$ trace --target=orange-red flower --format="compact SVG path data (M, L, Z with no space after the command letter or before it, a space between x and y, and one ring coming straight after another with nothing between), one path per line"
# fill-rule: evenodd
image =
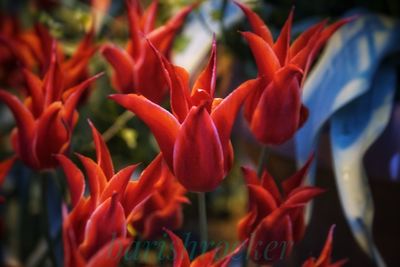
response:
M173 267L227 267L234 256L239 253L242 249L248 243L245 241L232 252L228 255L224 255L221 259L217 260L216 258L219 248L216 248L197 257L191 263L190 257L181 239L172 232L166 229L165 229L172 241L174 250L174 256Z
M173 230L178 229L182 226L183 220L182 207L182 203L189 203L189 200L185 196L186 191L169 170L168 166L163 161L160 176L154 187L151 197L139 208L131 218L130 222L133 227L140 235L143 240L151 240L161 236L164 227Z
M23 79L20 66L33 72L39 73L39 77L43 77L47 71L51 62L52 54L48 52L51 51L55 40L44 26L40 24L36 24L34 28L24 29L21 28L17 19L10 17L4 16L0 22L0 62L1 64L0 77L5 84L14 87L21 86ZM63 73L63 84L65 90L88 78L88 72L87 68L89 60L96 50L96 46L93 43L94 32L92 28L84 37L71 57L67 57L64 53L60 44L57 45L57 56L60 67Z
M347 261L346 259L342 260L332 263L331 260L332 247L333 239L333 234L335 226L336 225L332 225L329 232L323 249L318 259L312 258L312 257L308 259L303 263L302 267L339 267L344 266L344 265Z
M258 84L259 80L250 80L243 84L224 99L214 98L216 78L216 45L214 41L210 60L206 68L196 80L190 94L189 85L189 74L183 68L172 65L160 53L156 52L162 64L167 82L170 88L172 114L160 106L152 102L143 96L135 94L121 95L114 95L110 96L113 100L134 113L148 125L155 137L166 161L173 173L179 181L188 191L205 192L214 190L221 182L231 167L233 159L233 152L230 140L230 136L234 121L242 103L252 89Z
M103 55L113 67L114 71L112 79L114 88L121 93L138 93L157 103L161 102L167 93L167 85L163 76L161 68L157 58L148 44L146 38L164 55L169 57L170 52L175 35L182 25L186 17L194 6L189 6L183 9L162 26L156 28L155 23L158 5L158 1L154 1L144 12L141 7L139 1L133 0L127 0L127 4L130 32L130 40L124 50L112 44L104 45L101 51Z
M52 154L61 154L66 152L70 143L71 135L78 118L78 113L76 107L83 93L88 87L99 75L94 76L72 87L65 89L63 85L65 76L58 63L56 52L56 46L53 42L52 57L49 67L43 80L27 69L22 70L24 75L27 87L27 96L22 101L10 93L4 90L0 90L0 100L8 106L13 114L16 122L16 127L13 132L11 138L13 147L17 157L23 161L26 165L36 170L42 170L55 167L57 163Z
M316 187L312 187L300 186L311 162L311 158L304 167L282 183L282 193L269 173L265 169L260 180L252 169L242 168L246 181L249 192L249 213L239 222L238 229L240 240L250 239L249 255L252 260L261 264L270 264L283 258L290 253L294 243L302 239L304 232L304 205L313 198L324 191Z
M351 19L343 19L325 28L327 21L325 20L311 27L303 33L290 45L293 10L290 14L277 40L273 40L271 32L259 16L243 4L236 2L246 15L254 32L243 32L242 34L249 44L258 68L258 76L263 77L264 81L260 87L252 93L245 103L245 116L250 126L252 132L259 141L265 144L281 144L290 139L304 123L308 116L308 110L301 102L302 85L312 64L320 50L330 37L338 28L347 23Z
M72 210L68 213L67 208L63 208L63 229L64 255L64 267L99 266L118 266L119 261L134 238L127 233L127 225L135 212L152 194L154 185L162 172L162 157L158 156L142 173L138 181L129 181L137 165L131 165L115 173L109 151L97 130L91 123L92 132L96 148L97 162L78 154L86 173L90 191L89 195L85 197L85 177L72 161L63 155L56 156L65 173L70 193Z

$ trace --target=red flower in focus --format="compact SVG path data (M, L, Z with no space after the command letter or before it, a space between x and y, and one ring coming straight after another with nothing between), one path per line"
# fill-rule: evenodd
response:
M110 96L113 100L134 113L149 126L157 141L168 165L178 180L188 191L205 192L214 190L222 181L231 167L233 159L233 152L230 140L231 131L234 121L242 103L252 89L258 84L258 80L250 80L243 84L224 99L214 98L216 78L216 46L214 42L209 64L195 82L190 94L189 87L189 75L183 68L172 65L160 53L156 52L162 64L167 82L170 88L172 114L143 96L134 94L124 95L114 95Z
M304 219L304 205L316 196L323 192L321 188L300 186L311 162L311 157L308 162L296 173L282 183L282 194L270 174L265 169L260 180L255 172L247 168L242 168L246 181L249 192L249 213L239 222L238 229L240 240L250 239L249 255L252 260L260 264L270 264L283 258L290 253L294 243L302 239L305 230Z
M169 170L168 166L163 161L162 166L161 174L156 183L151 197L139 208L137 210L130 221L131 224L135 230L140 233L142 239L147 240L151 240L161 236L164 227L173 230L178 229L182 226L183 220L182 207L182 203L190 203L188 199L185 196L186 191Z
M347 261L346 259L338 261L334 263L331 262L332 245L333 239L333 234L335 226L336 225L332 225L331 227L327 238L323 249L318 259L312 258L312 257L307 260L303 263L302 267L339 267L344 266L344 265Z
M313 26L303 33L290 45L291 31L293 16L293 9L290 14L278 38L275 42L270 31L259 16L243 4L236 2L246 15L254 32L243 32L242 34L249 44L258 68L258 76L263 77L264 81L259 88L252 93L245 103L245 118L249 123L252 132L259 141L265 144L279 145L290 139L308 118L308 109L301 103L302 85L312 64L320 50L334 32L340 27L352 19L343 19L325 28L327 21L325 20Z
M138 93L157 103L161 102L167 93L167 85L163 76L163 71L156 56L147 42L146 38L164 55L169 57L173 41L176 34L183 24L186 17L194 6L189 6L183 9L162 26L155 28L155 22L158 5L158 1L153 1L147 10L143 11L138 1L126 0L127 5L131 38L127 45L125 51L111 44L103 46L102 50L102 54L112 66L114 70L112 80L114 88L121 93Z
M16 18L4 16L0 22L0 61L1 65L0 72L0 78L6 78L1 80L6 82L6 85L16 87L21 86L23 79L23 75L21 75L21 66L33 72L38 71L43 78L51 63L52 55L49 51L51 51L53 44L56 40L52 37L46 28L42 25L38 24L33 28L25 30L21 28ZM88 72L87 68L89 60L96 50L96 46L93 43L94 32L92 28L85 36L79 44L73 55L67 58L64 54L60 45L58 45L57 52L57 56L60 68L63 73L63 89L67 89L73 86L78 82L81 82L88 78Z
M69 187L72 209L69 214L65 206L63 212L64 267L94 266L117 266L122 256L134 239L127 234L127 225L137 209L147 200L154 190L153 186L157 181L162 170L162 157L158 156L142 173L138 181L129 181L137 165L131 165L115 173L109 151L97 130L91 123L92 132L96 148L97 162L82 155L78 155L86 172L91 195L85 196L85 177L72 161L63 155L56 156L65 173L67 182Z
M83 93L87 89L91 82L98 78L101 74L92 77L75 86L65 89L63 85L65 76L59 65L57 60L55 43L53 43L52 56L51 62L43 80L25 68L23 71L27 87L27 96L22 101L10 93L4 90L0 90L0 101L4 102L10 109L14 116L16 123L16 127L13 132L11 138L13 147L17 157L23 161L26 165L36 170L42 170L52 168L56 166L57 162L52 155L66 153L70 143L71 135L78 118L78 113L76 107Z
M181 239L169 230L165 229L172 241L174 250L174 256L173 267L228 267L230 262L235 255L238 254L247 243L245 240L239 247L237 247L234 251L218 260L215 259L218 252L219 248L214 249L210 251L199 256L191 262L190 257Z

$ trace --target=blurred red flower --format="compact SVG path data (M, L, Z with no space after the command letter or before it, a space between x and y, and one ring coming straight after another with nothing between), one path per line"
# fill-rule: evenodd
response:
M140 233L141 238L145 240L152 240L162 235L163 229L164 227L172 230L179 229L182 225L183 221L182 204L185 203L190 203L188 199L185 196L186 191L169 170L168 166L163 161L160 176L154 187L152 195L141 207L136 210L131 219L130 222L136 232Z
M258 68L258 76L263 78L263 82L259 88L253 91L245 103L245 117L249 124L252 132L257 140L265 144L278 145L283 143L293 137L297 130L302 127L308 116L308 111L301 101L303 83L312 64L320 50L336 30L352 19L343 19L325 28L327 21L325 20L311 27L303 33L290 45L293 10L291 12L278 38L275 42L269 29L258 15L243 4L236 2L245 14L254 32L243 32L242 34L249 44Z
M167 164L180 183L189 191L202 192L212 191L220 184L232 166L233 156L233 151L230 141L230 135L235 119L243 101L256 86L260 80L251 80L244 83L224 99L214 98L216 79L216 44L214 40L210 59L207 66L195 82L190 94L189 83L189 75L185 69L173 65L154 48L163 68L166 79L170 89L170 97L172 114L143 96L135 94L121 95L113 95L109 97L135 114L147 124L156 138Z
M21 67L33 72L38 73L42 78L49 68L53 54L48 52L52 50L53 43L57 41L52 37L46 28L40 24L36 24L34 28L24 29L21 27L17 18L8 16L2 16L0 20L0 79L5 85L18 88L22 86L24 80L21 71ZM94 33L92 28L80 42L72 56L68 57L64 54L61 44L57 44L57 56L60 68L63 73L63 89L67 89L73 86L78 82L81 82L88 78L88 63L97 48L93 43Z
M158 1L153 1L149 7L144 11L137 0L126 0L127 6L130 31L130 40L124 50L112 44L104 45L101 50L102 54L115 70L112 79L114 88L121 93L135 93L143 95L154 102L158 103L162 101L168 91L166 82L162 73L163 71L156 56L147 42L146 38L164 55L169 57L175 35L181 27L186 17L194 6L189 6L184 8L162 26L155 28Z
M72 132L76 124L78 118L77 105L80 100L83 93L94 80L98 78L101 74L96 75L72 87L65 88L64 83L66 77L58 62L56 50L56 43L53 42L51 61L43 80L27 69L23 69L23 74L26 82L27 90L27 94L23 101L5 90L0 90L0 101L4 102L10 109L14 116L16 123L16 127L13 131L11 137L13 147L17 157L23 161L29 167L36 170L42 170L52 168L57 166L57 161L53 158L53 154L62 154L67 152L70 142Z
M64 266L69 267L92 266L117 266L126 250L133 241L133 237L128 235L127 226L134 214L146 201L154 191L154 186L159 178L162 171L162 157L158 156L142 173L138 181L129 180L138 165L131 165L115 173L109 151L97 130L90 123L96 148L97 162L78 154L86 173L91 195L85 196L85 177L72 161L63 155L56 156L64 171L69 189L72 209L68 214L67 207L63 209Z
M302 239L305 230L304 219L304 205L312 199L323 192L325 190L315 187L301 186L302 182L311 162L312 158L297 172L289 178L282 182L282 194L272 177L265 169L260 180L253 170L243 167L242 169L249 192L249 212L238 224L239 237L241 240L250 239L249 256L255 262L261 264L270 264L283 258L290 253L294 243Z

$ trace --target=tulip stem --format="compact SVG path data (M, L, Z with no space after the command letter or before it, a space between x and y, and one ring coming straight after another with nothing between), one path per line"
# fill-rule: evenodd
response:
M262 151L261 149L260 157L258 163L257 173L258 177L261 177L263 171L266 166L266 162L268 157L268 150L266 146L264 146L266 145L262 146Z
M207 245L207 235L208 237L207 222L206 203L205 193L203 192L199 192L198 195L198 203L199 221L200 237L201 241L204 246Z
M50 230L51 230L49 222L48 200L49 180L51 173L49 172L43 172L40 178L41 178L42 195L41 199L42 201L42 205L43 233L48 246L48 253L51 261L51 265L53 266L57 266L57 262L56 258L55 251L54 252L55 245L51 236Z
M125 126L128 121L129 120L135 116L131 111L126 111L120 115L115 121L113 125L105 131L102 135L104 141L107 142L113 137Z

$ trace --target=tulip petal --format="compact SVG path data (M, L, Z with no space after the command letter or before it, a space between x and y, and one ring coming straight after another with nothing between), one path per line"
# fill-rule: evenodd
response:
M158 1L152 1L152 2L148 8L145 11L142 16L141 21L141 28L142 28L144 33L146 34L152 31L155 27L156 18L157 14L158 6Z
M189 96L189 90L188 86L189 82L189 75L185 69L172 65L149 41L148 43L157 57L162 67L164 76L166 80L170 90L170 97L171 109L174 115L179 121L179 122L183 122L186 117L189 110L188 104L190 103Z
M83 39L79 42L78 46L70 59L64 63L63 67L67 68L68 69L72 69L78 65L82 64L82 61L86 63L87 59L94 53L95 49L93 42L95 31L93 24L92 26L89 30L85 35Z
M224 163L224 157L219 135L213 121L204 106L199 107L192 107L187 117L183 123L177 137L174 149L174 154L173 167L174 173L179 181L187 190L197 192L205 192L214 190L221 182L225 176Z
M63 224L62 225L63 246L64 256L64 267L85 267L85 261L80 253L79 254L76 237L71 224L71 218L68 214L67 208L64 204L62 207Z
M65 156L61 154L57 155L54 155L62 167L66 177L70 194L72 207L75 207L81 198L83 197L85 189L85 182L84 177L82 173L72 161Z
M356 16L352 16L354 17L345 18L338 21L330 25L326 28L323 31L318 41L318 45L316 47L316 51L314 51L314 53L318 53L321 47L325 45L329 38L341 27L350 22L355 20L356 18Z
M78 46L72 56L67 60L62 63L61 67L63 71L64 81L64 88L69 88L86 77L88 65L90 59L96 51L98 47L94 44L95 24L99 22L97 21L92 24L92 25L88 32L85 35L83 39L79 42Z
M113 78L113 83L117 90L123 93L127 93L132 92L137 89L133 87L135 79L134 70L135 66L133 60L129 54L125 51L113 45L105 45L100 49L101 53L106 59L110 63L114 70Z
M282 188L285 196L287 196L295 189L301 186L305 177L306 174L314 158L314 154L311 154L309 158L302 168L290 177L282 182Z
M174 144L178 134L179 128L179 123L174 116L160 106L141 96L133 94L127 95L112 95L109 97L125 108L136 114L138 117L146 123L154 135L167 163L172 168Z
M313 51L317 49L315 49L319 39L322 34L322 33L321 29L319 29L315 31L313 35L309 37L309 41L307 43L304 48L303 48L295 55L291 58L290 63L295 65L302 69L305 74L304 76L305 78L308 71L308 69L312 62L313 56Z
M334 229L335 229L335 225L332 225L330 228L327 239L326 239L324 247L315 265L318 266L327 266L330 264L330 260L332 251L333 235Z
M14 116L18 130L18 148L17 155L23 155L31 160L31 162L37 161L32 153L32 143L35 127L36 129L34 118L31 112L22 104L18 98L7 92L1 89L0 92L0 101L4 102L8 107L11 111Z
M290 48L290 52L291 58L295 57L299 51L300 51L308 45L311 38L316 35L322 31L327 22L326 18L325 20L322 21L312 26L304 32L299 35L292 44Z
M276 201L277 204L281 203L282 198L281 195L280 191L274 179L269 172L265 169L262 174L261 178L261 182L262 186L264 189L269 191Z
M200 267L209 266L213 266L213 262L219 249L217 248L216 248L197 257L190 265L190 267Z
M113 192L125 192L125 190L132 175L136 168L137 168L138 164L136 164L127 167L121 170L110 179L106 186L101 194L100 201L101 202L105 201L105 200L113 195Z
M258 15L245 5L238 1L234 1L234 3L240 7L245 14L250 23L251 26L254 32L258 35L266 42L272 47L273 43L274 43L272 35L268 27L264 22Z
M128 53L127 54L132 57L133 60L138 60L143 52L142 49L142 31L140 28L139 7L140 3L137 1L125 1L127 8L128 19L129 21L130 39L127 48Z
M162 203L166 205L157 210L150 212L150 214L143 214L145 219L144 228L142 234L143 239L150 240L158 237L162 235L161 226L170 229L178 229L182 226L183 220L183 216L181 206L180 204L171 202L172 203Z
M283 203L286 205L304 205L312 199L321 194L325 192L327 190L316 187L309 186L305 186L293 190L287 198L285 202Z
M114 193L113 196L108 199L97 207L88 220L86 225L84 242L79 247L79 251L83 254L85 258L90 258L106 244L118 238L126 236L126 224L123 206L118 201L117 193Z
M97 204L102 191L103 191L107 183L107 180L102 170L99 165L98 165L91 159L82 155L78 154L77 155L78 157L82 163L85 169L89 184L90 194L92 201Z
M42 81L34 74L29 70L25 68L24 67L23 72L27 88L32 100L32 111L33 113L36 118L42 113L44 102L44 98L42 88Z
M42 169L49 168L56 166L57 162L53 156L53 155L57 154L61 154L65 153L70 141L70 133L69 129L65 124L61 117L60 112L63 107L61 102L57 101L50 104L44 111L37 121L37 129L35 138L33 142L34 144L34 151L40 166L37 166Z
M254 185L248 185L249 195L250 206L254 205L257 209L257 216L258 218L262 218L274 211L278 206L278 204L275 199L273 195L267 190L260 186Z
M111 240L110 242L105 245L92 256L86 266L89 267L105 267L118 266L121 260L121 259L129 248L132 243L132 239L123 237L119 237L121 238L116 238Z
M260 180L257 175L257 173L253 170L247 167L241 167L241 169L245 179L247 185L261 185Z
M281 66L287 65L286 64L290 56L289 54L290 50L289 50L291 34L292 21L293 21L294 8L292 8L292 9L287 20L286 21L284 26L276 42L273 47L273 49L277 56L280 62Z
M163 156L161 152L146 168L142 173L138 181L130 181L126 189L123 202L126 213L131 213L134 208L145 199L149 197L153 193L154 187L157 182L162 174L163 168L168 168L163 161Z
M96 150L97 164L101 167L108 181L110 179L114 176L114 169L113 164L110 153L101 135L97 130L91 121L89 120L88 122L91 128L92 132L92 136L95 144ZM116 191L119 192L121 191Z
M262 264L271 264L276 261L287 255L291 252L293 244L292 233L291 229L292 229L290 220L287 215L293 207L287 207L281 206L273 211L273 212L264 218L254 231L251 239L250 240L249 250L251 259L257 263ZM273 246L271 242L275 242L277 246L272 250Z
M257 65L258 71L258 76L264 76L267 81L269 81L273 78L276 71L281 67L279 59L276 55L272 47L262 39L262 38L255 34L250 32L242 32L243 37L247 40Z
M53 102L61 100L63 89L63 76L61 72L57 57L57 45L55 40L53 40L52 44L50 64L43 81L43 85L45 96L45 105L48 106Z
M241 218L237 225L237 228L238 236L240 240L244 240L251 236L252 231L253 233L254 227L254 222L256 221L257 217L256 211L256 207L255 207L247 213L243 218Z
M181 239L178 237L171 231L165 228L164 229L164 230L169 236L172 241L174 249L173 248L174 254L174 256L173 267L190 267L190 259L185 247Z
M206 68L201 72L194 84L192 90L192 96L196 93L198 89L201 89L206 91L210 96L212 98L214 97L216 82L216 78L217 50L216 52L217 47L216 40L214 34L212 45L211 53L209 61Z

